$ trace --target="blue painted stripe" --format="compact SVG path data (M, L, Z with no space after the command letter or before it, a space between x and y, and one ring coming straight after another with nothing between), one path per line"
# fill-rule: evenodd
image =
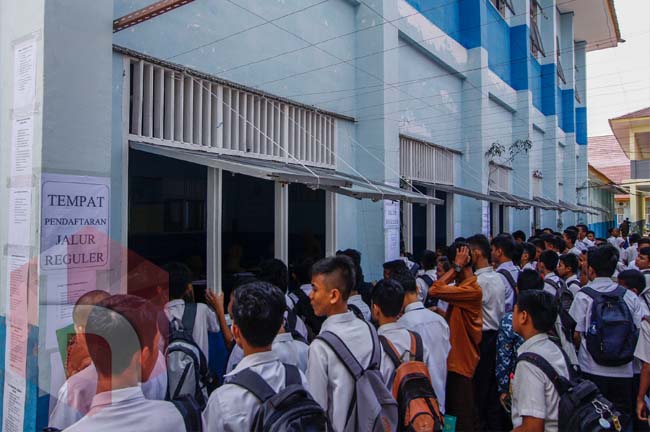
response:
M542 97L541 95L542 103L542 113L547 116L556 114L556 67L554 63L541 65L541 87Z
M576 133L576 143L580 145L587 145L588 141L587 136L587 118L586 107L578 107L575 111Z
M528 50L529 28L525 24L510 28L510 38L511 78L510 83L513 89L518 90L529 89L528 76Z
M562 123L561 127L564 132L569 133L575 132L575 124L574 93L574 89L567 89L565 90L561 90L562 112Z

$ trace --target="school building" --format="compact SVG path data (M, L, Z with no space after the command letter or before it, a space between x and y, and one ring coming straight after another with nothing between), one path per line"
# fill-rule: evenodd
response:
M417 255L424 249L449 244L456 236L547 227L557 229L581 222L601 210L588 207L586 52L617 46L621 37L612 0L333 0L327 1L101 0L24 0L0 3L0 203L0 243L3 247L1 308L0 343L20 350L18 355L0 359L1 373L4 411L15 413L2 430L34 430L44 424L54 386L55 341L51 328L70 319L61 304L73 302L80 291L71 291L70 268L83 269L87 286L124 292L131 262L114 249L124 248L157 265L173 260L185 261L207 286L222 290L233 275L254 268L262 258L277 257L289 263L346 248L360 249L367 280L380 279L382 262L399 256L400 246ZM94 234L75 237L75 229L95 229L107 237L95 255L68 254L48 261L33 258L63 246L97 246Z

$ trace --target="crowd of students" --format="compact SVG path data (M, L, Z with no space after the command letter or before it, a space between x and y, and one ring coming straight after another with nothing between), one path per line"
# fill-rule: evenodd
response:
M308 260L290 269L278 259L264 262L256 275L232 289L226 306L223 297L207 290L205 303L195 303L190 270L175 262L164 267L169 275L169 300L161 310L140 297L93 291L80 297L73 315L78 355L69 356L76 364L66 369L68 376L49 419L50 428L71 431L170 430L244 431L281 423L286 430L378 431L383 430L439 430L446 421L448 431L536 431L585 430L595 424L602 430L649 430L647 417L650 368L650 239L633 234L623 240L616 229L608 240L595 239L583 224L559 232L538 229L530 239L521 231L488 238L481 234L457 239L447 248L422 253L418 264L408 255L384 264L384 279L372 284L364 280L359 251L349 249L315 262ZM224 377L213 377L207 367L210 362L208 332L220 332L229 355ZM590 399L580 405L575 392L570 406L565 393L587 387Z

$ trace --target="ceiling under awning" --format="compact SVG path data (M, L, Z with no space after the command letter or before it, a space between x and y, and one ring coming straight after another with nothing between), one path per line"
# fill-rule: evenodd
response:
M608 214L610 214L609 210L606 209L601 207L596 206L592 206L584 204L578 203L578 206L582 207L586 213L592 214L593 215L597 215L601 213Z
M360 199L370 199L374 201L385 200L398 200L415 203L442 205L443 201L417 192L411 192L398 187L376 182L334 170L322 168L310 167L263 159L221 154L198 149L183 148L139 142L130 142L130 147L135 150L146 152L211 167L266 180L290 183L300 183L309 187L321 189Z
M509 202L505 206L512 207L518 209L527 209L536 205L532 200L522 197L499 191L490 191L490 194L495 196L500 197Z
M459 187L456 186L418 181L414 181L415 184L441 191L465 196L484 201L493 202L499 204L507 204L507 201L501 198Z
M577 213L585 213L586 211L581 207L561 200L560 199L559 204L564 207L570 211Z
M533 200L536 204L534 206L544 210L555 210L564 211L568 210L568 209L548 199L537 196L533 196Z

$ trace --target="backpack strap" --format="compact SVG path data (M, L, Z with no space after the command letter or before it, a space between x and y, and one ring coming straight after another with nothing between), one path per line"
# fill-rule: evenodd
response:
M555 281L549 278L547 280L545 277L544 281L545 285L547 283L553 287L556 291L556 296L558 296L560 292L560 285Z
M501 269L497 270L497 272L502 275L506 278L511 288L514 290L516 289L516 282L514 278L510 272L505 269Z
M408 330L411 338L411 346L410 350L416 361L423 362L423 342L421 336L416 332Z
M191 335L193 331L195 323L197 311L197 303L187 303L186 301L182 319L182 323L184 331Z
M419 279L420 279L426 283L428 287L432 287L430 286L433 285L434 281L433 280L430 276L426 274L423 274L416 277Z
M342 340L335 334L329 331L324 331L316 338L326 343L334 352L339 359L356 381L363 374L364 370L362 366Z
M348 309L353 312L356 317L360 319L365 321L365 319L359 307L353 304L348 304Z
M561 397L569 388L569 384L566 379L559 374L551 365L548 361L539 355L531 352L527 352L520 354L517 358L517 362L524 361L531 363L540 369L549 379L553 384ZM570 371L571 367L569 363L567 367Z
M598 298L604 295L623 298L627 291L625 288L618 285L616 289L612 291L608 292L599 292L588 286L583 287L580 292L583 292L593 299L594 301Z
M227 381L227 383L237 385L245 389L251 393L262 402L264 402L275 395L276 393L264 379L258 374L250 369L245 369L236 374ZM287 370L285 364L285 373Z
M185 424L185 430L188 432L202 432L202 425L201 408L195 399L188 395L184 395L171 401L182 416Z
M285 387L292 385L302 385L302 381L299 370L296 366L289 364L285 363L283 364L285 371Z
M400 358L399 354L397 350L391 342L383 335L379 335L379 340L385 352L388 356L392 362L396 370L400 366L402 362Z
M575 279L572 280L567 283L567 286L576 285L578 285L579 287L580 283L579 280Z

